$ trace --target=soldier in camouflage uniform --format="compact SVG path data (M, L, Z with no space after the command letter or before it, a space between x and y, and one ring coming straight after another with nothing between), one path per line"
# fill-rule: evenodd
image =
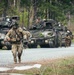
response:
M23 37L27 36L26 35L28 36L25 38L30 37L30 33L27 31L28 32L24 31L21 27L19 27L17 22L15 22L15 23L9 31L6 36L5 39L6 40L10 41L12 45L12 52L14 60L14 63L17 63L17 54L18 56L18 62L21 63L21 57L23 49L23 45L22 41Z
M42 21L40 17L39 16L36 20L35 25L37 27L43 27L44 22Z
M68 47L71 45L71 37L67 34L65 38L65 46Z

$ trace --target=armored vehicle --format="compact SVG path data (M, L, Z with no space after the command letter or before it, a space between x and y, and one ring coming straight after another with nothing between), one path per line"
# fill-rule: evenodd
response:
M63 25L59 24L55 24L54 29L55 30L59 33L57 33L58 35L58 46L63 47L61 46L66 46L66 37L69 36L70 36L71 40L70 38L70 42L69 46L71 46L71 41L73 37L72 33L68 28Z
M17 16L13 16L11 17L7 16L3 18L4 19L0 21L0 48L3 49L1 48L6 49L11 49L11 43L7 41L4 41L5 36L9 30L11 28L14 21L12 20L19 20L19 17Z
M44 21L43 22L41 26L41 24L39 25L34 25L28 30L32 33L32 37L30 39L28 43L28 47L31 48L35 48L39 45L41 47L60 47L64 46L65 47L66 46L66 42L65 39L67 35L68 34L71 38L72 40L72 32L69 30L63 25L59 24L55 21L51 19L50 20ZM71 46L71 41L70 44Z
M56 42L55 39L55 35L56 37L54 30L53 32L53 27L55 23L55 21L53 20L49 20L47 21L43 21L45 22L41 24L43 25L32 25L34 26L29 29L29 30L32 34L32 36L29 41L28 43L28 47L31 48L35 48L39 45L41 47L55 47L56 45L54 44L58 44L54 42Z
M10 42L4 41L5 36L11 27L11 26L10 22L6 21L1 21L0 24L0 48L4 48L5 47L7 49L11 49L11 45Z

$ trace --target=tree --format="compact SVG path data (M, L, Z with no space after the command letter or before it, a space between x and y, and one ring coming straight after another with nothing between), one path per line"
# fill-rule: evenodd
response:
M1 1L0 8L0 12L1 10L0 15L4 14L2 15L6 16L4 15L14 15L16 14L19 15L23 14L19 12L21 11L19 10L23 9L24 11L24 13L26 17L27 18L23 17L25 18L24 21L26 20L27 21L27 25L32 25L33 21L38 17L49 19L51 18L56 20L59 21L59 20L62 21L66 20L66 15L69 11L70 13L70 14L74 15L74 0L1 0L0 3Z

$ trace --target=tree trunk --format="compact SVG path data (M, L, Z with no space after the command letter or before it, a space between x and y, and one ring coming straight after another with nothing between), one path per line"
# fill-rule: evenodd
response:
M32 6L31 5L30 11L30 15L29 13L30 18L29 23L30 21L30 25L28 26L31 26L33 22L34 16L34 10Z
M20 0L17 0L17 9L19 15L20 7Z
M14 0L14 6L15 8L16 1L17 0Z

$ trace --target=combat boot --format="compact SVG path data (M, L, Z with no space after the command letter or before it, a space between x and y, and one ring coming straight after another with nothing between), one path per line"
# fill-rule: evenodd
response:
M21 63L21 53L18 53L18 62Z
M18 59L18 62L21 63L21 59Z
M14 63L16 64L17 63L17 59L15 57L14 59Z

